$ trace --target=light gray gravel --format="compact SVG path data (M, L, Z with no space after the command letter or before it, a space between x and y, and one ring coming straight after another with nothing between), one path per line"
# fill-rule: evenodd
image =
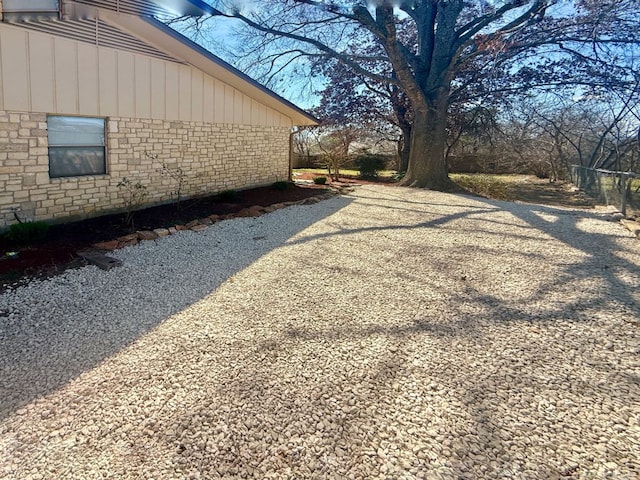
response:
M376 478L511 479L594 478L639 479L640 475L640 242L602 211L583 211L494 201L404 188L362 186L352 194L310 205L290 207L261 217L223 221L200 233L186 232L115 252L125 266L107 272L88 267L0 294L0 479L153 479L272 478L285 479Z

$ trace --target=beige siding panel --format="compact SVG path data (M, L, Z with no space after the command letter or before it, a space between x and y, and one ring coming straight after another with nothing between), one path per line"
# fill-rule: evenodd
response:
M132 117L233 124L277 126L290 125L291 121L239 91L231 85L217 79L190 65L184 65L106 47L100 47L47 34L33 32L0 24L0 108L16 111L34 111L70 114Z
M115 50L105 49L99 49L98 54L99 88L99 99L100 115L106 116L113 115L118 115L118 71L117 54Z
M150 58L142 56L136 55L134 57L135 97L135 116L138 118L151 118L151 67Z
M251 107L252 99L245 95L242 95L243 108L242 119L242 124L249 125L251 124L251 117L252 105Z
M30 83L31 101L31 110L38 112L54 112L54 77L53 52L53 40L49 37L30 33L29 38Z
M56 103L55 107L56 113L67 114L78 114L78 66L77 43L63 39L55 38L54 56L55 66L55 93Z
M165 104L165 100L168 93L166 89L166 80L165 63L157 60L151 60L151 117L155 119L164 119L166 113Z
M234 89L225 83L224 88L224 112L223 123L233 123L234 115Z
M204 101L203 92L203 74L200 70L192 69L191 88L191 121L197 121L201 122L203 119L203 105Z
M234 115L233 124L243 124L243 99L244 95L239 91L234 89Z
M118 93L118 110L120 116L131 117L135 116L135 64L133 55L125 52L117 51L117 58Z
M221 82L216 80L214 88L215 88L214 95L214 123L224 123L225 113L225 85Z
M179 65L172 63L166 63L165 77L166 81L165 93L166 105L166 118L169 120L175 120L179 118Z
M98 63L98 54L97 47L84 44L78 44L78 60L80 67L78 74L79 113L85 115L100 115L100 110L99 81L98 74L99 70Z
M279 119L280 121L279 126L286 127L290 127L292 126L292 122L290 118L285 116L281 114L279 114Z
M264 105L254 101L253 104L252 114L253 118L253 125L266 125L267 107Z
M29 100L29 80L27 38L27 33L8 28L2 28L0 25L0 45L2 57L2 84L5 110L27 111L30 109Z
M215 82L213 78L209 76L205 75L204 77L203 92L203 121L209 123L213 123L215 120L215 111L214 96Z
M191 120L191 100L192 96L191 89L192 85L191 84L192 69L188 66L180 65L179 98L179 120L187 121Z
M276 125L277 119L277 113L273 110L272 109L267 107L266 110L266 124L271 126L272 125Z

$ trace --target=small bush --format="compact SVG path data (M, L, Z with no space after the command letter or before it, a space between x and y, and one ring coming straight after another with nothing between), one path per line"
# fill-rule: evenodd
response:
M291 183L286 181L277 181L272 184L273 188L280 191L286 191L291 187Z
M394 174L393 173L392 179L396 182L398 182L403 179L406 174L406 172L404 171L399 171Z
M44 222L38 221L36 222L29 222L13 224L9 228L7 235L9 239L17 244L33 244L41 242L46 236L50 226Z
M325 185L327 181L327 177L321 176L319 177L315 177L313 180L315 184L320 185Z
M360 156L356 159L354 163L358 168L360 173L360 177L365 178L377 178L380 171L384 170L386 167L386 160L383 156L368 154Z
M134 214L136 210L140 209L144 202L148 194L147 187L139 181L135 183L130 180L126 177L123 177L117 185L124 201L125 211L125 224L128 225L131 231L135 230Z
M225 190L219 193L217 197L219 201L226 202L231 202L235 200L238 196L238 192L236 190L230 189L229 190Z

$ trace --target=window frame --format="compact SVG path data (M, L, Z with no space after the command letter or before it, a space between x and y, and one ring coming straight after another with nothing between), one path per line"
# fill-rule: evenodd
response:
M58 179L108 175L107 154L107 132L108 118L96 116L74 115L52 114L47 114L47 139L48 161L48 173L50 179ZM52 144L49 135L49 119L53 117L62 118L80 118L97 120L101 120L103 124L102 144ZM96 148L102 149L102 166L101 171L93 171L89 173L67 174L52 174L52 158L51 151L56 149L60 150L65 149L69 151L87 149Z

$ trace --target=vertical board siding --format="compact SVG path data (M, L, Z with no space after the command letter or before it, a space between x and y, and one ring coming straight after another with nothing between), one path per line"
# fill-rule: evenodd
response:
M165 118L166 112L165 106L166 78L165 65L163 61L151 60L151 108L151 117L161 119Z
M257 102L254 102L254 107L253 112L255 116L255 124L257 125L266 124L267 120L267 107Z
M149 57L136 56L134 66L135 94L135 116L138 118L151 118L151 66Z
M243 124L243 94L237 90L233 89L234 106L233 109L233 123L238 124Z
M84 44L78 44L78 62L81 67L78 72L78 93L79 97L78 101L79 109L79 113L95 115L99 115L100 111L99 98L100 100L98 66L98 57L97 48L93 46ZM47 109L40 111L51 111Z
M169 119L177 119L179 116L179 87L180 89L179 80L179 65L170 63L166 63L166 90L164 94L166 99L166 117Z
M214 123L215 119L215 105L214 100L215 86L215 82L211 77L204 75L203 96L203 121L209 123Z
M100 81L99 84L99 103L100 109L99 114L105 116L118 115L118 65L116 51L108 49L98 49L98 73Z
M231 86L224 84L224 104L223 123L233 123L234 113L234 90Z
M26 111L30 109L30 95L28 53L28 40L26 32L18 31L11 29L2 29L0 32L0 45L2 49L2 80L4 104L4 110L13 110Z
M203 106L204 100L203 87L204 77L203 73L197 70L192 70L191 95L191 121L203 121Z
M0 109L18 111L33 111L51 113L130 117L250 125L287 126L292 121L261 103L257 102L230 85L220 81L191 66L158 59L135 53L83 43L0 23Z
M55 73L55 107L57 113L71 114L75 114L79 113L78 104L78 66L77 43L62 39L56 38L54 45Z
M252 120L251 116L252 110L252 100L248 97L244 95L242 95L243 107L242 124L250 125Z
M191 116L191 67L183 65L180 65L179 70L179 89L177 93L179 100L179 120L186 121L190 120ZM172 94L172 92L167 92L167 94ZM177 94L174 91L173 94Z
M135 60L133 56L125 52L117 51L118 102L118 107L119 115L127 117L135 117Z
M53 41L49 38L38 36L29 37L30 66L30 75L31 109L35 111L44 112L54 111L54 76L53 53Z
M214 116L214 123L224 123L225 113L225 85L221 82L215 80L214 85L214 107L215 111Z

